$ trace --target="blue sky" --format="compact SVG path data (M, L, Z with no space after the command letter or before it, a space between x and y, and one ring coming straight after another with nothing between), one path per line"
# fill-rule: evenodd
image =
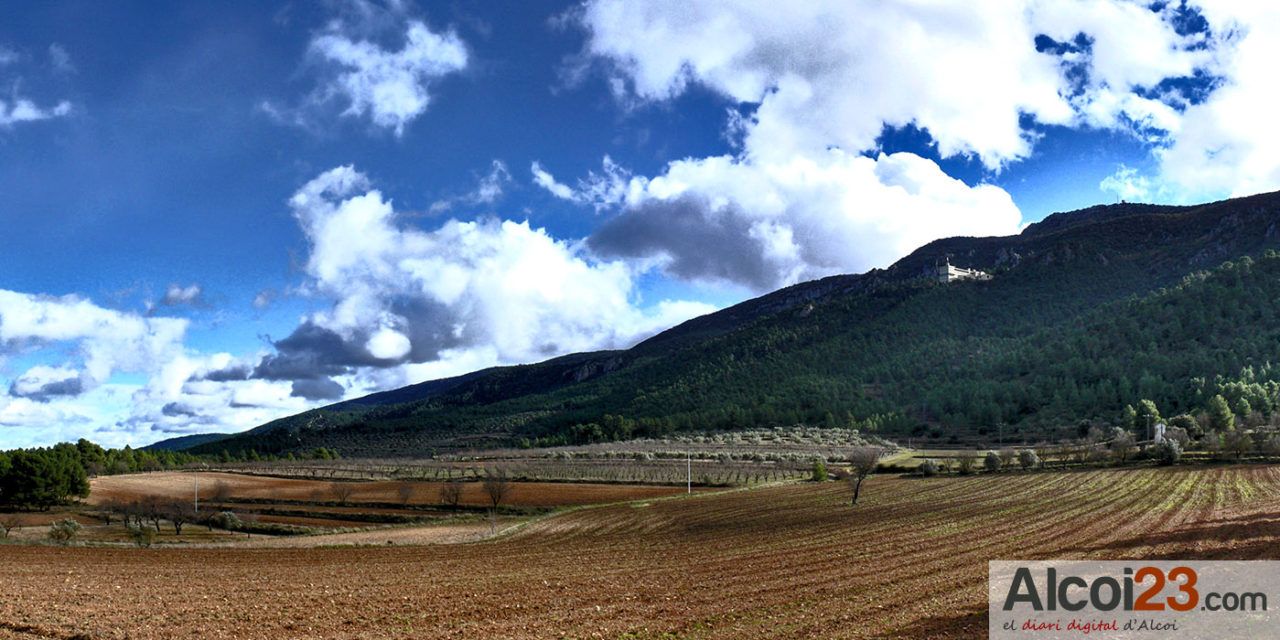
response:
M1047 214L1120 199L1187 202L1275 189L1280 182L1279 133L1257 105L1275 97L1264 75L1278 18L1253 6L1038 1L1014 12L995 6L820 3L780 13L770 2L624 3L596 0L585 3L242 2L141 4L84 2L23 3L0 6L0 321L0 447L35 445L84 436L110 444L142 444L182 433L238 430L318 404L484 366L532 361L575 350L625 347L673 323L797 281L882 266L937 236L1009 234Z

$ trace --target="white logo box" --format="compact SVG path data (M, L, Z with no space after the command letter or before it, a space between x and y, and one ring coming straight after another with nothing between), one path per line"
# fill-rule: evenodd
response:
M1176 560L1088 561L1063 560L1057 561L993 561L989 563L989 639L1100 639L1121 638L1175 640L1280 639L1280 561L1218 561Z

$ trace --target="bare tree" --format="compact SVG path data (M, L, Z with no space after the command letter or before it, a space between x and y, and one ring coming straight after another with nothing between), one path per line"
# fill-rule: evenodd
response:
M1254 451L1255 443L1252 437L1249 433L1242 430L1235 430L1226 432L1223 439L1224 450L1234 454L1237 461L1240 461L1244 454Z
M123 515L126 525L131 517L138 528L144 527L145 513L145 508L142 500L135 500L124 505Z
M164 507L161 503L160 498L156 496L148 496L140 502L138 518L140 522L144 518L152 523L157 533L161 531L161 521L164 517Z
M175 535L181 536L183 526L194 519L196 515L192 504L184 500L176 500L169 503L164 510L165 515L172 525L175 531Z
M487 469L483 482L483 489L491 504L490 514L491 536L496 530L496 509L510 491L511 485L504 470L500 468Z
M1124 464L1135 449L1135 442L1132 434L1126 430L1118 427L1113 430L1113 435L1110 446L1113 455L1120 464Z
M105 525L111 525L114 517L122 511L122 506L118 500L114 499L110 499L103 502L100 506L100 510L98 514L103 520Z
M353 483L345 482L332 482L330 489L332 494L341 505L347 503L353 493L354 487Z
M402 482L397 488L397 494L402 505L407 506L410 502L414 493L414 485L408 482Z
M868 446L858 448L851 452L848 459L851 465L850 481L852 486L852 498L851 505L856 505L860 494L860 489L863 482L874 471L885 452L882 448Z
M487 470L483 483L483 489L490 501L493 509L496 509L508 494L511 488L511 483L507 477L506 472L500 468Z
M0 515L0 529L3 529L4 537L8 539L11 530L21 525L22 521L21 517L16 513L14 514L6 514Z
M454 510L456 510L461 500L463 486L460 480L450 478L442 483L440 487L440 502Z

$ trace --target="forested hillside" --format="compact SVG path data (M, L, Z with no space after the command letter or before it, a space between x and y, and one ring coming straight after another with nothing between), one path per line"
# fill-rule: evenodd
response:
M853 426L891 436L970 442L997 433L1016 438L1073 437L1082 420L1113 425L1132 418L1125 408L1149 398L1164 415L1205 412L1211 399L1222 393L1244 420L1266 420L1277 405L1280 355L1280 257L1268 251L1280 247L1280 196L1270 194L1194 207L1112 206L1059 214L1008 238L953 238L928 244L888 269L803 283L674 328L626 351L572 355L535 365L494 369L414 386L293 416L194 450L302 451L325 445L348 455L418 455L438 449L522 443L555 444L663 434L683 430L732 429L796 424ZM942 284L926 276L947 256L955 265L986 270L993 279Z

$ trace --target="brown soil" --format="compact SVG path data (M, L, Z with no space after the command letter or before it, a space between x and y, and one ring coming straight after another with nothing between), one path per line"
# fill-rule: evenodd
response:
M1149 558L1247 559L1280 557L1280 467L1220 467L1047 473L924 479L874 477L864 486L862 503L851 509L843 484L802 484L584 509L540 519L494 541L413 547L384 544L393 530L365 532L372 547L292 549L182 549L64 548L0 545L0 637L175 638L461 638L627 637L752 638L985 638L986 578L988 559ZM450 527L403 529L405 537L425 530L467 541Z
M200 495L212 500L220 483L226 486L229 496L234 499L340 502L343 498L335 490L335 481L292 479L214 472L160 472L94 478L88 503L99 504L111 499L132 500L151 495L189 499L193 497L198 483ZM510 494L502 503L509 506L546 507L593 504L676 495L685 491L683 487L574 483L519 482L513 484ZM342 482L351 493L345 499L352 503L401 503L400 487L407 485L411 490L407 503L414 505L435 505L439 503L441 482L397 481ZM480 482L463 482L462 504L477 506L488 504ZM369 508L360 508L361 512L370 512Z

